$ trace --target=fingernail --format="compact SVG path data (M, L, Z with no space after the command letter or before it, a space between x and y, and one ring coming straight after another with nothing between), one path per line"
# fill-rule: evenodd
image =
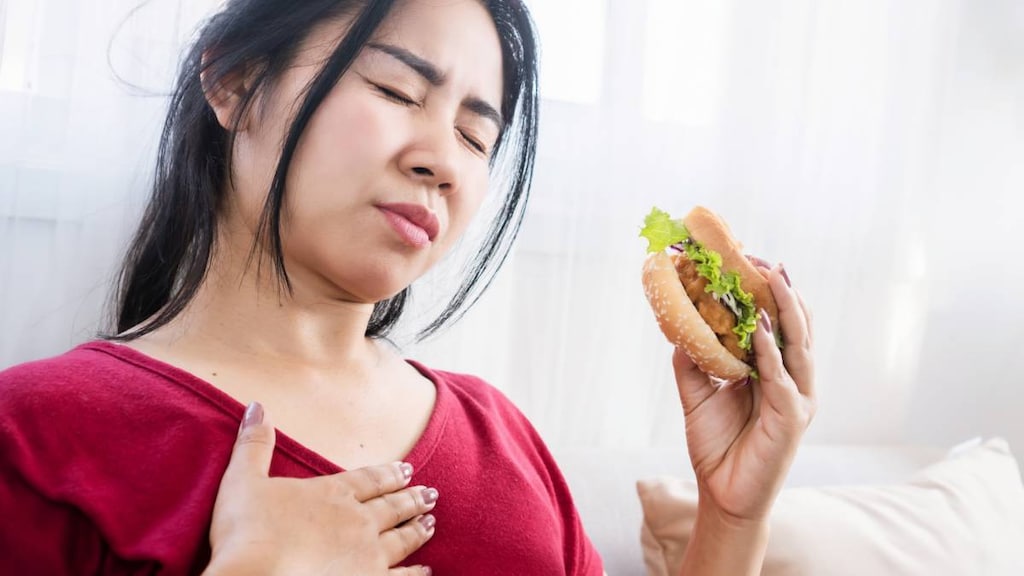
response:
M766 311L763 308L759 310L759 324L767 333L771 334L772 330L771 321Z
M423 573L427 576L432 576L432 570L431 568L427 566L423 566Z
M425 529L425 530L429 531L435 527L436 521L435 516L428 514L421 517L419 521Z
M433 488L425 488L422 492L422 497L425 504L429 506L433 504L437 501L439 494L437 490Z
M399 464L399 468L403 476L406 480L411 479L413 473L413 469L412 465L408 463L403 462Z
M756 267L771 269L771 264L765 260L761 258L751 255L746 255L746 258Z
M260 403L254 401L248 405L245 411L242 423L242 430L246 429L252 426L258 425L262 423L264 418L264 409Z
M786 283L788 287L792 287L792 284L787 272L783 264L779 263L780 272Z

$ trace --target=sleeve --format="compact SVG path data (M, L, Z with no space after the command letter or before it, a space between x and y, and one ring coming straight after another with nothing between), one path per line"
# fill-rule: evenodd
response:
M80 508L60 495L67 482L66 466L71 456L61 449L63 435L74 429L75 423L62 417L56 407L62 397L48 386L56 380L52 372L39 363L13 367L0 373L0 509L4 515L0 523L0 573L55 576L89 574L109 575L143 573L141 565L124 561L112 554L99 528ZM83 493L89 493L82 487L76 487Z
M65 575L89 573L105 573L101 568L103 548L98 532L84 516L71 507L48 500L31 487L11 469L9 460L3 455L5 466L0 479L0 510L4 510L4 518L0 525L0 555L5 573L16 574Z
M48 463L61 460L61 455L34 448L49 431L70 424L66 422L54 422L39 409L46 401L46 395L37 393L36 387L30 384L38 377L23 365L0 373L0 459L0 508L3 512L3 519L0 523L0 558L4 573L54 575L96 573L103 555L99 534L86 517L72 506L47 496L47 487L60 482L60 468Z
M527 441L537 460L539 472L546 475L545 481L554 506L561 521L564 536L563 541L566 574L577 576L602 576L604 572L602 560L585 531L568 484L549 450L540 435L521 411L513 405L511 401L503 397L507 417L513 427L518 428Z
M602 560L585 531L579 514L573 501L569 487L557 465L545 446L542 442L538 447L542 452L548 467L548 473L552 481L554 495L559 514L562 519L565 543L566 573L576 576L602 576L604 572ZM541 442L538 436L537 442Z

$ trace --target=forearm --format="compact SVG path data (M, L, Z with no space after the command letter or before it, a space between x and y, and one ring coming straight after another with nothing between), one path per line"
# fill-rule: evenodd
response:
M698 507L698 515L684 557L681 576L756 576L760 574L769 536L769 526L767 520L754 521L732 517L702 502Z

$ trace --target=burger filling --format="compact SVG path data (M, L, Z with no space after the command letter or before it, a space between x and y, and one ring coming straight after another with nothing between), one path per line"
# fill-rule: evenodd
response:
M684 254L680 253L673 256L673 261L679 278L689 298L710 328L717 336L719 341L732 355L741 360L746 360L750 351L741 348L739 337L735 331L737 314L728 306L706 290L709 281L698 273L696 264Z

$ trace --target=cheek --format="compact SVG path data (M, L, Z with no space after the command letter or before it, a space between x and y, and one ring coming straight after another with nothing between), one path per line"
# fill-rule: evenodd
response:
M402 135L402 127L374 107L379 105L358 94L344 94L340 85L321 105L310 122L297 149L289 172L287 204L291 218L309 224L323 220L336 222L342 212L365 201L373 194Z
M353 167L365 168L379 163L395 146L401 135L401 126L386 114L382 114L379 108L382 104L365 94L346 94L345 86L340 86L324 101L313 118L304 136L303 154L310 156L310 167L326 169L335 175L345 170L347 178L358 172L351 171ZM377 163L368 163L371 158L375 158Z

